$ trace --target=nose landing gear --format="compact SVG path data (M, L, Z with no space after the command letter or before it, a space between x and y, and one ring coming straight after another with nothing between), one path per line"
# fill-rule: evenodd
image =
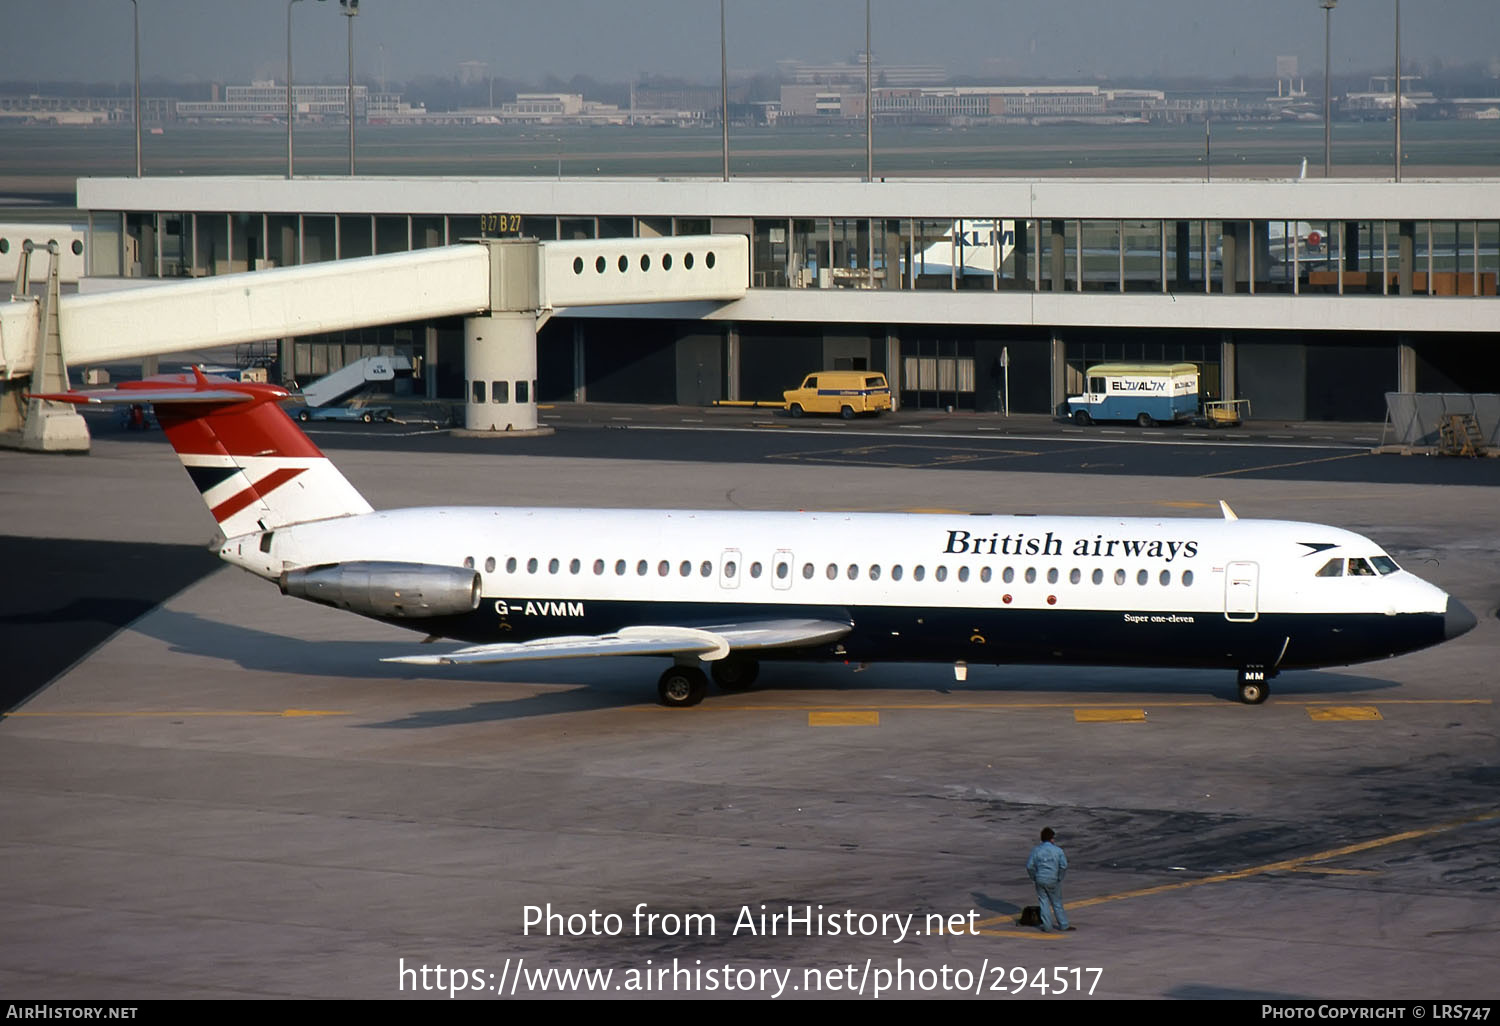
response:
M1269 671L1262 669L1242 669L1237 675L1237 688L1240 701L1245 704L1256 705L1264 703L1269 696L1269 679L1275 675L1274 671Z

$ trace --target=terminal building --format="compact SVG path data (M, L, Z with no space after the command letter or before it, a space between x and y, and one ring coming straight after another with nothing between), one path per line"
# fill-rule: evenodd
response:
M541 401L707 404L717 400L777 399L811 370L883 370L904 407L1051 413L1082 389L1084 368L1107 360L1193 362L1210 398L1249 398L1256 419L1380 420L1390 391L1500 392L1500 180L1388 181L1362 180L968 179L840 180L772 179L271 178L179 177L80 179L77 196L89 226L87 289L262 269L426 248L484 235L519 234L544 240L658 238L676 235L739 234L750 239L751 288L736 301L556 309L537 335L537 394ZM418 368L417 395L459 401L467 394L462 321L456 318L270 341L283 378L309 381L365 355L409 354Z

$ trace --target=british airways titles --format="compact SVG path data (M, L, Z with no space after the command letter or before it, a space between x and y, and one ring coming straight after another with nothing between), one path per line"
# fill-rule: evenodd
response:
M1028 536L1024 533L978 535L968 531L950 529L947 533L947 542L943 554L1063 556L1066 543L1049 530L1044 537ZM1093 538L1078 538L1071 543L1070 551L1073 556L1102 558L1123 557L1161 559L1169 563L1178 557L1193 558L1198 554L1198 543L1194 540L1105 539L1101 533Z

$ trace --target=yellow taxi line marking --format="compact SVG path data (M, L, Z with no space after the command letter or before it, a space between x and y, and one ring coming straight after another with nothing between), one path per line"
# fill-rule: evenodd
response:
M1146 722L1147 714L1144 709L1127 708L1111 709L1075 708L1074 713L1075 722L1088 723Z
M1376 706L1331 706L1307 707L1307 712L1310 719L1319 722L1344 721L1370 721L1383 719Z
M1322 875L1361 876L1368 876L1383 875L1381 870L1355 869L1341 869L1316 866L1304 866L1291 870L1295 872L1314 873Z
M1117 704L1103 703L1084 705L1068 701L1050 702L983 702L864 704L859 708L882 711L936 711L1088 709L1135 709L1198 708L1239 709L1241 704L1225 701L1188 701ZM762 705L726 704L710 701L699 708L703 710L746 712L792 712L839 711L848 707L820 705L768 704ZM1380 699L1379 705L1491 705L1493 699ZM1275 704L1299 708L1315 708L1319 706L1337 704L1326 700L1281 700ZM626 707L642 711L661 711L661 707L652 703Z
M1213 478L1246 473L1263 470L1278 469L1367 456L1369 452L1361 451L1333 456L1295 461L1224 471L1201 475L1202 478Z
M0 714L0 718L154 718L227 717L301 717L350 715L350 711L334 710L287 709L278 711L264 710L129 711L22 711Z
M879 726L879 713L875 711L859 710L855 711L832 712L828 711L816 712L808 712L808 726Z
M1134 898L1151 896L1204 885L1239 880L1275 872L1295 871L1314 863L1434 835L1462 827L1500 819L1500 809L1475 815L1314 853L1240 870L1076 901L1064 901L1068 909L1086 907ZM987 927L1009 922L1011 917L1001 916L975 922L974 927Z

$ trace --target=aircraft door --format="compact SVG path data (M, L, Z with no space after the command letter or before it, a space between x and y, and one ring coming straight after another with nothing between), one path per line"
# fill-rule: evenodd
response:
M772 563L771 574L772 572L771 582L774 589L781 590L787 590L791 587L793 576L794 556L790 550L778 549L775 553Z
M724 589L733 589L738 588L742 566L741 554L738 549L725 549L721 554L719 565L719 586Z
M1225 619L1237 622L1252 622L1258 619L1258 563L1243 561L1229 563L1225 569Z

